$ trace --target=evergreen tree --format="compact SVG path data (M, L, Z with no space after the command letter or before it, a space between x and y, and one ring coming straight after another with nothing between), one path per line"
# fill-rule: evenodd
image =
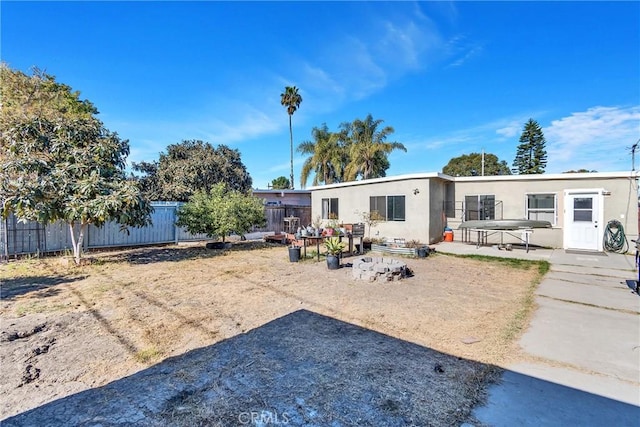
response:
M545 149L546 141L542 129L536 120L530 119L525 125L523 131L519 140L520 144L517 149L516 156L513 163L513 172L519 174L543 174L547 161L547 153Z

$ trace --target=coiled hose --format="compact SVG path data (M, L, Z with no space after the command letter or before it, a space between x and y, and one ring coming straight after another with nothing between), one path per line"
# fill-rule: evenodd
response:
M604 248L610 252L625 253L629 250L628 242L626 238L623 225L617 220L612 220L607 223L603 239Z

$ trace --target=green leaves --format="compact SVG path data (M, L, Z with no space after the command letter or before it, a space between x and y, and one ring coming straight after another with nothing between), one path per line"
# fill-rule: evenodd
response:
M160 153L159 162L134 164L133 169L145 174L139 181L147 196L152 200L186 201L197 191L209 192L216 183L225 182L229 188L246 193L251 189L252 180L241 160L239 151L223 145L215 147L208 143L198 140L185 140L180 143L168 145L166 153Z
M190 233L199 234L203 233L212 238L224 238L233 233L242 235L250 231L254 225L261 226L266 222L263 203L262 199L233 190L228 189L224 183L219 183L212 186L209 192L199 191L195 193L187 203L179 208L177 225L186 228Z
M545 148L546 142L542 129L536 120L529 119L524 128L519 140L520 144L517 148L516 156L513 163L514 173L523 174L540 174L544 173L547 161L547 153Z
M482 153L472 153L456 157L451 159L441 172L451 176L480 176L482 173ZM496 155L485 152L484 159L484 175L488 176L497 175L510 175L511 172L505 160L500 161Z
M352 122L341 124L339 132L330 132L326 124L312 130L313 141L305 141L299 145L298 152L311 155L303 164L301 179L304 187L312 171L314 175L313 186L322 183L327 184L352 180L359 178L368 179L386 176L386 171L390 166L388 155L395 150L407 151L405 146L398 142L391 142L385 141L395 130L390 126L381 127L383 120L379 119L374 120L370 113L364 120L356 119Z
M289 179L283 176L273 179L271 183L271 187L274 189L289 189L290 187L290 183Z
M79 99L79 92L72 92L69 86L55 82L53 77L40 72L27 76L2 65L0 87L3 100L3 108L0 113L0 169L2 173L0 184L0 197L3 217L12 212L19 218L48 222L63 220L69 224L80 224L83 231L87 224L101 225L108 221L114 220L125 226L143 226L149 224L151 207L141 194L137 184L125 178L124 169L129 151L128 141L120 139L117 134L106 129L101 121L94 116L98 110L88 101ZM74 252L79 258L79 248L74 246ZM81 237L72 241L81 243Z

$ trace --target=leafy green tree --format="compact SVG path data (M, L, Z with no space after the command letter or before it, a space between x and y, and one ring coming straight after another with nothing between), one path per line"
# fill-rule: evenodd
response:
M45 223L61 220L68 224L71 235L75 262L81 263L83 239L89 224L100 226L109 221L117 221L125 231L128 226L142 226L150 224L151 207L140 191L136 182L126 179L124 169L129 150L128 141L120 139L117 134L106 129L101 121L96 118L97 111L91 102L79 100L79 92L73 92L69 86L55 82L55 77L35 70L32 76L13 70L3 64L1 68L0 91L3 107L0 113L0 167L2 174L0 184L0 198L4 219L12 212L22 221L33 220Z
M524 128L519 140L520 144L517 148L517 152L513 164L513 172L520 174L543 174L547 163L546 141L542 129L536 120L529 119Z
M583 169L565 171L562 173L595 173L598 171L594 170L590 170L582 168Z
M386 140L389 135L395 131L390 125L379 130L379 126L383 123L383 120L374 120L370 113L364 120L356 119L349 125L343 125L343 131L348 137L347 148L348 146L349 162L345 169L345 181L356 180L359 175L364 179L374 178L384 176L389 164L387 157L392 151L397 150L407 151L404 145L398 142L387 142Z
M149 162L143 161L139 163L132 162L132 169L143 174L143 175L130 174L130 178L138 182L140 188L144 195L150 200L158 201L159 200L165 200L163 197L162 188L158 179L158 168L159 164L157 161Z
M209 191L216 183L225 182L230 189L247 193L251 188L252 180L244 164L237 149L231 149L225 145L214 147L209 143L198 140L185 140L180 143L168 145L166 153L161 153L158 162L149 163L145 162L133 164L133 169L144 174L139 178L142 186L152 200L166 200L186 202L196 191Z
M290 179L291 189L294 189L294 180L293 157L293 147L292 124L292 116L299 107L302 101L302 97L298 92L298 88L294 86L286 86L284 91L281 95L281 104L286 108L289 118L290 142L291 159L290 162Z
M191 233L196 234L203 233L212 238L221 238L224 243L226 236L234 233L242 236L251 230L254 225L263 226L266 222L263 200L254 196L237 191L228 189L224 183L219 183L212 186L209 192L196 191L188 202L180 207L177 214L178 218L177 225L184 227Z
M343 173L346 163L346 151L340 134L330 132L325 122L321 127L314 127L312 130L313 141L305 141L298 146L298 152L311 156L304 161L301 173L301 186L305 188L310 174L314 172L313 186L321 184L319 183L330 184L342 181Z
M471 153L452 158L442 170L443 173L452 176L479 176L482 172L482 153ZM508 165L505 160L500 161L496 155L488 153L484 153L484 175L490 176L493 175L510 175L511 173Z
M289 179L283 176L281 176L271 181L271 187L274 189L289 189L291 186Z

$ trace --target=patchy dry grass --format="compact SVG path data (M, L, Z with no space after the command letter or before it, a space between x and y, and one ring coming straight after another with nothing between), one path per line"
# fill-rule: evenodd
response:
M431 424L442 425L465 418L499 368L515 352L514 341L527 324L534 308L533 291L549 264L536 262L434 255L424 259L404 259L415 275L399 282L377 283L353 281L348 268L329 272L324 262L289 263L286 247L252 242L238 242L229 250L208 250L195 246L170 246L91 254L95 261L83 267L62 266L55 258L19 261L0 266L2 334L28 329L38 323L47 327L28 339L1 343L0 356L9 373L0 387L0 419L79 390L97 387L160 363L167 357L180 357L197 348L211 348L262 329L264 325L302 310L426 348L428 369L445 360L446 374L433 377L438 390L451 391L431 398L421 416L439 417ZM352 381L384 381L372 387L382 387L377 408L389 416L418 414L418 403L389 396L402 390L386 390L382 385L390 377L360 374L372 370L371 359L360 360L356 366L339 351L350 346L349 342L335 342L335 359L341 362L330 369L356 369ZM192 403L205 398L193 393L162 410L168 421L179 426L183 419L203 419L211 424L228 422L238 397L228 397L229 406L204 408ZM263 368L283 376L282 367L305 361L331 348L327 337L311 342L302 330L296 344L309 350L301 360L275 359L262 366L252 355L242 362L243 369ZM28 383L20 384L27 364L41 368L40 377ZM415 399L428 392L416 384L399 381L395 386L411 390ZM362 385L346 383L341 387L328 386L322 393L341 392ZM381 359L379 366L411 363L396 355L390 360ZM307 371L307 375L329 375L327 365L318 362L317 371ZM51 340L46 352L34 357L24 357ZM183 366L179 377L187 384L191 367ZM332 408L328 407L322 421L330 422ZM275 343L263 342L265 352ZM213 389L199 391L214 396ZM308 395L306 402L311 406L314 399ZM373 341L368 344L374 350L377 344ZM75 349L87 349L80 354Z

